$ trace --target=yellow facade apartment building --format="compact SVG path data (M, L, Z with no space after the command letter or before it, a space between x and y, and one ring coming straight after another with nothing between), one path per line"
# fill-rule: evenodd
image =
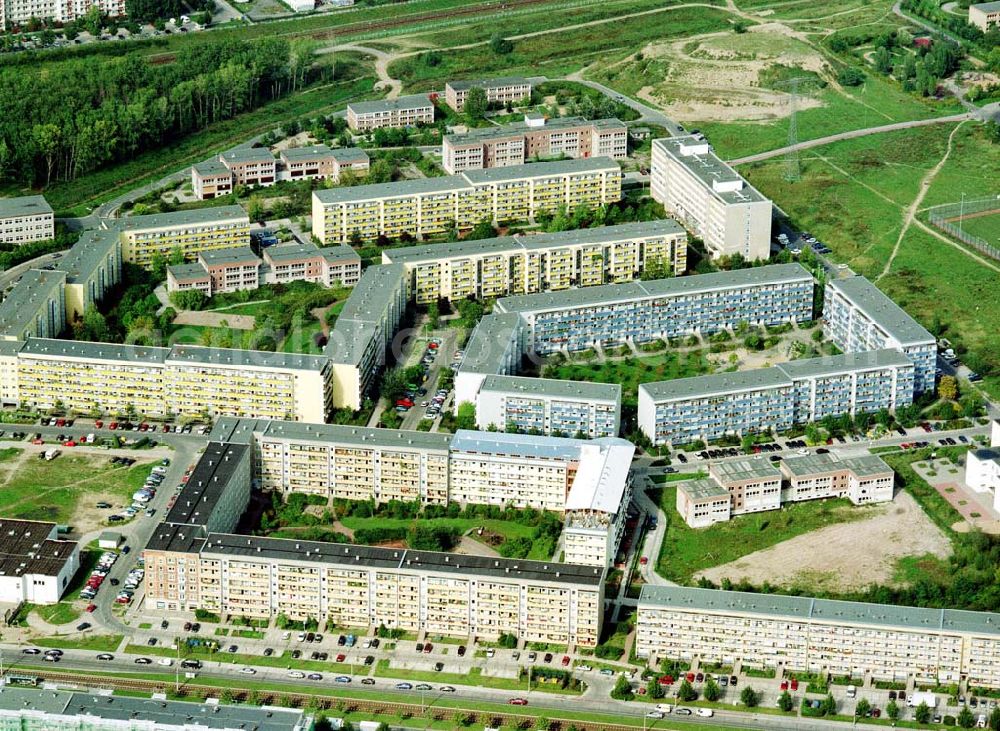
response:
M513 633L525 641L592 647L599 642L603 610L604 567L585 566L407 550L203 532L195 526L165 523L158 526L145 551L147 605L152 609L170 611L202 609L222 614L268 619L279 614L298 620L310 618L342 628L371 633L380 626L464 638L497 639L501 633Z
M481 221L529 220L541 211L554 211L562 204L571 209L580 204L597 206L621 199L621 171L617 163L609 158L595 157L481 170L469 170L457 175L314 191L312 201L312 233L325 245L348 242L355 232L367 241L382 236L396 239L403 234L422 236L443 233L452 223L460 229L470 228Z
M454 300L472 297L480 299L633 281L651 269L667 275L681 275L687 267L687 234L674 220L666 219L546 234L501 237L492 239L454 242L383 250L382 263L400 263L406 267L410 288L417 304L425 304L443 299Z
M196 260L199 251L244 246L249 243L249 219L246 213L240 206L233 205L167 213L125 217L114 222L112 226L121 232L123 260L148 268L157 253L168 258L173 250L180 249L188 261Z

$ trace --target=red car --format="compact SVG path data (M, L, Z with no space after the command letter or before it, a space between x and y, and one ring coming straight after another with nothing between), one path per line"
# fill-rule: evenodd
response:
M511 705L524 706L528 705L528 700L523 698L512 698L507 702Z
M668 686L673 684L675 680L672 675L664 675L659 678L658 683L661 685Z
M433 649L433 645L430 643L426 643L423 649L423 653L426 654L430 653Z
M117 430L118 426L118 422L111 422L108 426L109 430Z
M99 420L95 421L95 428L99 428L97 429L103 428L104 424L102 420Z
M780 690L784 691L788 690L789 686L789 682L787 680L783 680L780 685Z
M341 663L345 662L346 656L343 654L338 654L336 657L336 662Z
M799 684L797 679L792 679L791 682L791 690L795 691L799 690L798 689Z
M561 663L563 666L567 666L570 664L570 660L569 656L564 656L562 659Z
M56 420L56 426L61 427L65 426L66 425L66 421L64 418L60 418Z
M648 563L648 557L644 556L640 558L640 564L643 565L647 565Z
M162 432L167 433L171 431L171 428L169 424L164 424L162 427Z
M85 611L89 613L93 613L96 609L97 605L92 603L87 606Z
M69 441L64 442L63 446L68 447L74 447L76 446L76 442L72 440L67 440Z
M44 444L44 440L40 438L32 440L32 444L36 445L40 445Z
M695 674L693 673L686 673L686 678L689 683L693 683L695 680Z

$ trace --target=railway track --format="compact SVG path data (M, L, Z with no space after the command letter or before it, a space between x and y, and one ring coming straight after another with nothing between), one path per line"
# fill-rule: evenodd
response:
M327 40L362 33L376 32L434 21L452 19L489 12L496 12L549 3L553 0L490 0L487 2L446 10L412 14L379 21L364 21L318 30L292 31L274 33L273 37L298 38L307 38L315 40ZM148 55L151 64L160 65L172 62L176 56L173 52Z
M564 729L572 725L581 731L635 731L635 725L587 721L569 718L560 718L557 711L548 710L532 715L502 711L485 711L474 707L464 708L459 705L436 706L432 703L425 704L380 700L375 698L326 694L321 687L311 692L231 688L234 701L244 702L255 692L257 704L301 708L338 713L370 714L376 718L381 715L397 716L403 718L429 718L440 721L454 721L456 725L472 716L477 723L484 723L492 727L528 728L540 716L544 716ZM162 681L114 676L89 677L81 673L52 671L45 669L36 672L40 682L52 683L81 691L116 690L143 693L173 693L174 681L166 675ZM220 686L199 684L189 680L181 683L179 697L194 700L219 695Z

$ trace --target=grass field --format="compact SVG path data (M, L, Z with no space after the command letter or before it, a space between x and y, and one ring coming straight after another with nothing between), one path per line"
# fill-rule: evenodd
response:
M110 465L106 457L95 455L67 454L63 454L52 462L26 456L13 470L5 470L0 477L0 512L9 518L52 521L58 523L68 523L73 515L80 500L109 499L124 500L142 484L149 473L149 462L138 464L126 469Z
M785 165L780 159L740 167L756 187L790 214L795 225L814 234L833 248L832 259L849 264L855 271L877 281L878 286L931 331L964 346L979 359L1000 364L1000 330L994 326L1000 319L1000 290L997 272L963 252L968 249L949 245L916 226L910 225L887 275L879 278L898 241L905 211L919 192L921 178L943 158L952 124L890 133L834 143L802 153L802 180L792 183L784 179ZM954 201L974 187L976 197L1000 193L995 171L1000 168L1000 147L990 144L976 126L966 124L955 134L953 150L927 191L922 208ZM983 384L995 396L1000 396L1000 377L987 377Z
M958 221L952 221L953 225L957 226L961 225L961 230L966 233L978 237L987 243L996 247L1000 247L1000 211L994 213L985 215L979 215L972 217L965 216L960 225Z
M622 385L624 403L633 405L637 403L638 384L701 375L712 372L711 364L700 353L692 354L669 351L661 354L639 356L601 362L579 363L563 363L544 367L543 374L547 377L563 380L585 381L605 383L618 383Z
M121 635L90 634L71 638L49 637L34 639L33 643L42 647L52 647L66 650L71 649L99 652L115 652L124 637Z
M689 583L696 572L732 561L751 553L826 526L866 518L865 512L853 509L848 500L812 501L792 504L778 511L738 516L728 522L701 529L690 528L676 512L676 486L667 484L661 490L659 504L667 516L668 526L656 567L657 573L667 579L683 584ZM655 491L648 491L651 498L655 499Z

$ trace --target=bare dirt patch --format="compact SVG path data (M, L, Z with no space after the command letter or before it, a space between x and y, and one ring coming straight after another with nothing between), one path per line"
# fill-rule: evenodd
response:
M865 509L873 511L871 518L841 525L829 526L750 554L732 562L698 573L695 578L704 577L718 584L724 577L736 582L745 579L757 586L767 581L776 586L801 586L816 590L841 591L860 589L874 583L887 584L893 583L899 559L908 556L933 555L945 559L952 551L950 541L931 521L908 493L900 490L890 504Z
M211 327L227 327L242 330L252 330L255 325L255 317L248 315L241 315L222 312L196 311L182 311L172 323L178 325L204 326Z

